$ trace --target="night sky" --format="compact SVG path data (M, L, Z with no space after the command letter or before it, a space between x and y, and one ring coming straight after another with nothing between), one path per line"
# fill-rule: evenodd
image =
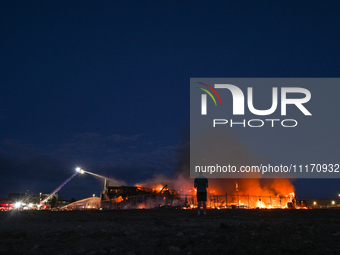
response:
M80 166L87 170L133 184L147 179L158 173L170 176L178 169L178 159L189 138L189 82L191 77L339 77L340 41L340 3L336 1L204 1L0 1L0 8L0 184L0 197L7 197L9 192L49 193L73 173L76 166ZM325 124L318 126L319 130L326 126L325 139L334 143L330 146L313 148L310 142L302 153L305 158L319 151L336 155L338 151L339 105L338 90L330 96L334 105L333 111L321 112ZM339 179L327 180L313 180L306 179L293 181L299 197L335 197L340 191ZM81 175L76 177L59 192L67 199L74 197L78 199L101 193L103 184L101 180L89 175ZM241 139L252 150L257 149L249 138L251 134L245 131L240 133ZM287 150L282 149L282 155L264 155L273 159L286 156ZM310 130L300 130L295 135L297 139L305 132L311 134ZM333 163L340 163L338 158L332 156Z

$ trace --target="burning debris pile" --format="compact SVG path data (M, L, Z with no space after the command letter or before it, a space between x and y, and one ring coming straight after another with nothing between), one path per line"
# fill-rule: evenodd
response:
M105 181L106 185L102 194L101 208L106 209L147 209L161 207L167 207L178 206L178 197L177 193L173 190L168 189L167 185L163 186L162 185L154 188L147 188L139 186L109 186L108 181Z
M288 179L279 179L267 180L264 184L258 179L211 179L209 182L207 207L213 209L240 208L249 209L258 208L262 209L281 208L293 208L297 206L295 199L294 188ZM106 180L106 185L102 194L102 208L107 209L141 209L165 207L175 207L184 209L197 208L196 194L196 190L193 186L193 180L189 178L185 178L184 174L180 174L172 180L167 180L167 185L160 181L155 185L155 179L147 181L144 183L133 186L110 186Z
M152 178L142 183L138 183L131 187L122 186L120 187L109 186L106 183L102 196L102 200L103 208L154 208L164 206L168 206L184 208L194 208L197 206L196 195L196 191L194 187L194 180L190 178L189 174L190 156L190 148L188 142L186 146L182 146L179 152L178 163L174 174L172 178L162 175L156 175ZM219 209L230 208L291 208L296 207L294 188L289 179L245 179L209 179L209 186L207 190L207 207ZM229 142L226 148L225 155L234 165L242 165L246 163L256 165L257 159L231 132L225 132L224 134Z

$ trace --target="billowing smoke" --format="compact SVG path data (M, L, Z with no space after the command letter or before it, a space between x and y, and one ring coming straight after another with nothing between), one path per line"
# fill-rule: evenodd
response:
M289 194L294 192L294 188L289 179L261 179L257 178L229 179L215 179L211 178L209 181L209 187L208 192L220 195L231 194L258 196L286 196ZM180 148L178 152L177 164L173 176L169 177L162 175L157 175L153 178L138 184L145 187L154 187L158 185L163 185L167 184L169 188L176 190L179 194L194 194L194 189L193 184L194 180L190 178L189 165L190 167L190 145L188 139L184 139L184 143ZM224 130L223 134L228 142L225 147L226 149L222 154L230 164L237 166L246 165L257 165L260 159L252 153L250 151L230 130ZM221 157L221 154L217 156Z

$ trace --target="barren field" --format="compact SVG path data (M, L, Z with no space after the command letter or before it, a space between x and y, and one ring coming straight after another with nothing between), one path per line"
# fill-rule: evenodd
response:
M209 210L206 217L198 217L194 210L180 210L161 209L157 210L128 210L106 211L80 211L62 212L38 211L0 212L0 254L149 254L276 254L340 254L340 210Z

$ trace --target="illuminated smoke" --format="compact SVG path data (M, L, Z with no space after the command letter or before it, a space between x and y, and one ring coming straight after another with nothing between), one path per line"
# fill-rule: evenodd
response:
M230 194L257 196L286 196L294 192L294 188L289 179L272 179L245 178L241 179L209 179L209 187L208 192L221 195ZM184 144L179 151L178 156L178 163L173 175L171 178L161 175L156 175L152 178L141 183L137 184L144 187L153 187L160 184L164 185L167 184L169 188L176 190L179 194L194 194L193 179L190 178L189 166L190 164L190 146L187 138L184 143ZM219 132L213 135L223 135L228 144L225 146L226 150L218 154L217 157L225 157L227 162L238 167L242 165L258 165L260 159L253 154L234 134L227 129L223 131L223 134ZM213 160L216 155L213 153L207 156ZM207 145L212 148L213 145ZM236 184L238 188L236 191Z

